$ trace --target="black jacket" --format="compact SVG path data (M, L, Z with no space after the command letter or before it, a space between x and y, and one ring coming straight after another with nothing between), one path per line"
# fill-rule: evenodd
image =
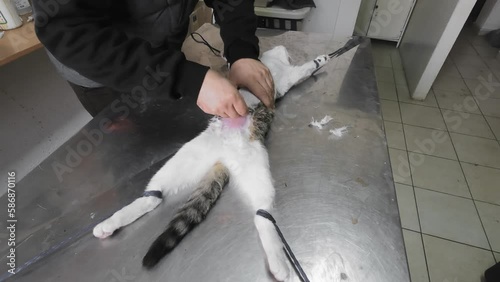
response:
M147 91L153 94L176 96L181 95L197 95L200 89L208 67L186 60L181 47L187 32L189 16L198 1L194 0L34 0L33 5L35 12L35 28L37 36L50 53L62 63L88 78L105 86L124 92L134 92L147 81L150 87L146 87ZM225 55L230 63L242 58L257 58L259 53L258 40L255 34L257 22L253 6L254 0L205 0L206 4L214 9L216 19L221 27L221 35L225 48ZM162 78L160 83L151 83L150 79Z

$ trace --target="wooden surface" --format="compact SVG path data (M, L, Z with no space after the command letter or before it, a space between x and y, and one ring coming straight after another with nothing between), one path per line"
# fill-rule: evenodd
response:
M0 66L4 65L36 50L42 47L42 45L38 39L34 31L34 22L26 22L25 18L23 18L23 24L21 27L14 29L5 31L4 36L0 40Z

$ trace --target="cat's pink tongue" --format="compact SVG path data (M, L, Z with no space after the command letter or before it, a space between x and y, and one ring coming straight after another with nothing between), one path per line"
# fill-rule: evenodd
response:
M243 127L247 119L246 115L245 117L231 118L222 118L222 122L224 126L231 128L239 128Z

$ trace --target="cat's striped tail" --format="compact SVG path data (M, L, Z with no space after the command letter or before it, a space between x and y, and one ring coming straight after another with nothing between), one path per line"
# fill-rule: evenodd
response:
M218 162L211 169L200 182L199 186L193 193L188 200L176 214L168 225L166 229L153 243L144 258L142 263L144 267L149 268L153 267L165 256L174 249L183 238L195 227L202 222L219 197L224 187L229 182L229 172L225 166Z

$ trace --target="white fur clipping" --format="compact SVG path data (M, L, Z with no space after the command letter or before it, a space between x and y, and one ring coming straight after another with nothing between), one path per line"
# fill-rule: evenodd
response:
M324 124L325 125L333 119L331 116L327 115L320 121L316 121L313 116L311 121L310 126L313 126L318 128L319 129L323 129Z
M328 131L331 133L331 137L342 137L344 133L347 133L348 129L347 131L347 126L343 126L343 127L338 128Z

